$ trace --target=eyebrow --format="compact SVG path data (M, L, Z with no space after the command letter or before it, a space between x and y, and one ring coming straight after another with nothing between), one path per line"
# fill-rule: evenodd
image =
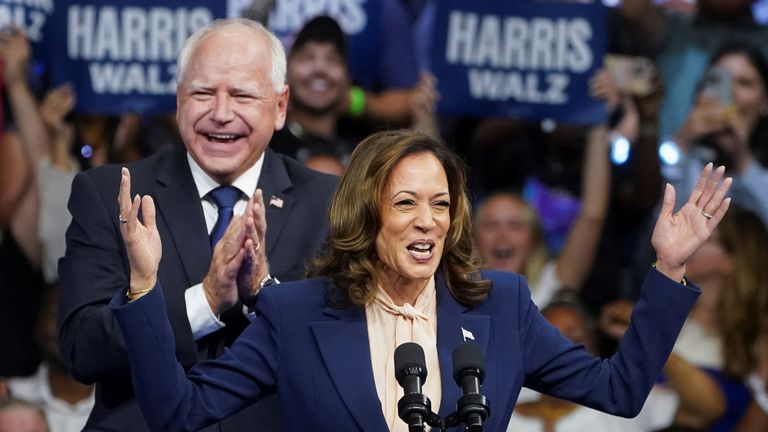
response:
M254 86L244 86L241 85L230 87L228 91L232 93L241 93L252 94L258 97L268 97L260 89ZM188 89L193 91L198 90L202 90L211 91L216 87L201 81L193 81L188 84Z
M392 199L393 198L402 193L408 194L413 196L417 196L418 194L417 192L408 190L401 190L396 192L392 195ZM434 194L429 198L433 198L432 199L440 197L447 195L451 195L446 191L442 191Z

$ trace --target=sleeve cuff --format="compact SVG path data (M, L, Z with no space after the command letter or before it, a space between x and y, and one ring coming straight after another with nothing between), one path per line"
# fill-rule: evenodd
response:
M193 335L194 339L198 340L226 326L212 311L205 296L202 283L189 287L185 292L185 299L187 315Z

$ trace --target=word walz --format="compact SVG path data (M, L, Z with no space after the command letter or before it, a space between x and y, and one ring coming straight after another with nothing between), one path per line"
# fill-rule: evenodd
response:
M496 71L484 69L469 69L468 75L470 94L474 99L483 99L497 101L515 101L521 103L552 104L566 104L568 100L567 88L570 81L569 75L562 73L527 73Z

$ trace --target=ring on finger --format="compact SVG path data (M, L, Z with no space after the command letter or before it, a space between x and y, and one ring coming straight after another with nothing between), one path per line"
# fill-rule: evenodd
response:
M256 241L253 246L254 253L255 252L257 252L260 248L260 242Z
M125 218L121 215L123 214L118 214L118 220L120 224L126 224L128 223L128 219Z
M701 213L705 218L709 220L713 218L713 215L710 214L706 212L705 212L702 208Z

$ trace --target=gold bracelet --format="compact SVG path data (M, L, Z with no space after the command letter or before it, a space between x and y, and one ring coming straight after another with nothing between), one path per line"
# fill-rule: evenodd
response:
M683 276L679 283L684 286L687 286L688 284L687 278L684 276ZM651 264L653 269L657 269L657 266L655 262Z
M131 291L129 287L127 291L126 292L126 296L130 301L134 300L134 296L145 294L152 290L155 287L152 287L147 289L141 290L134 292Z

